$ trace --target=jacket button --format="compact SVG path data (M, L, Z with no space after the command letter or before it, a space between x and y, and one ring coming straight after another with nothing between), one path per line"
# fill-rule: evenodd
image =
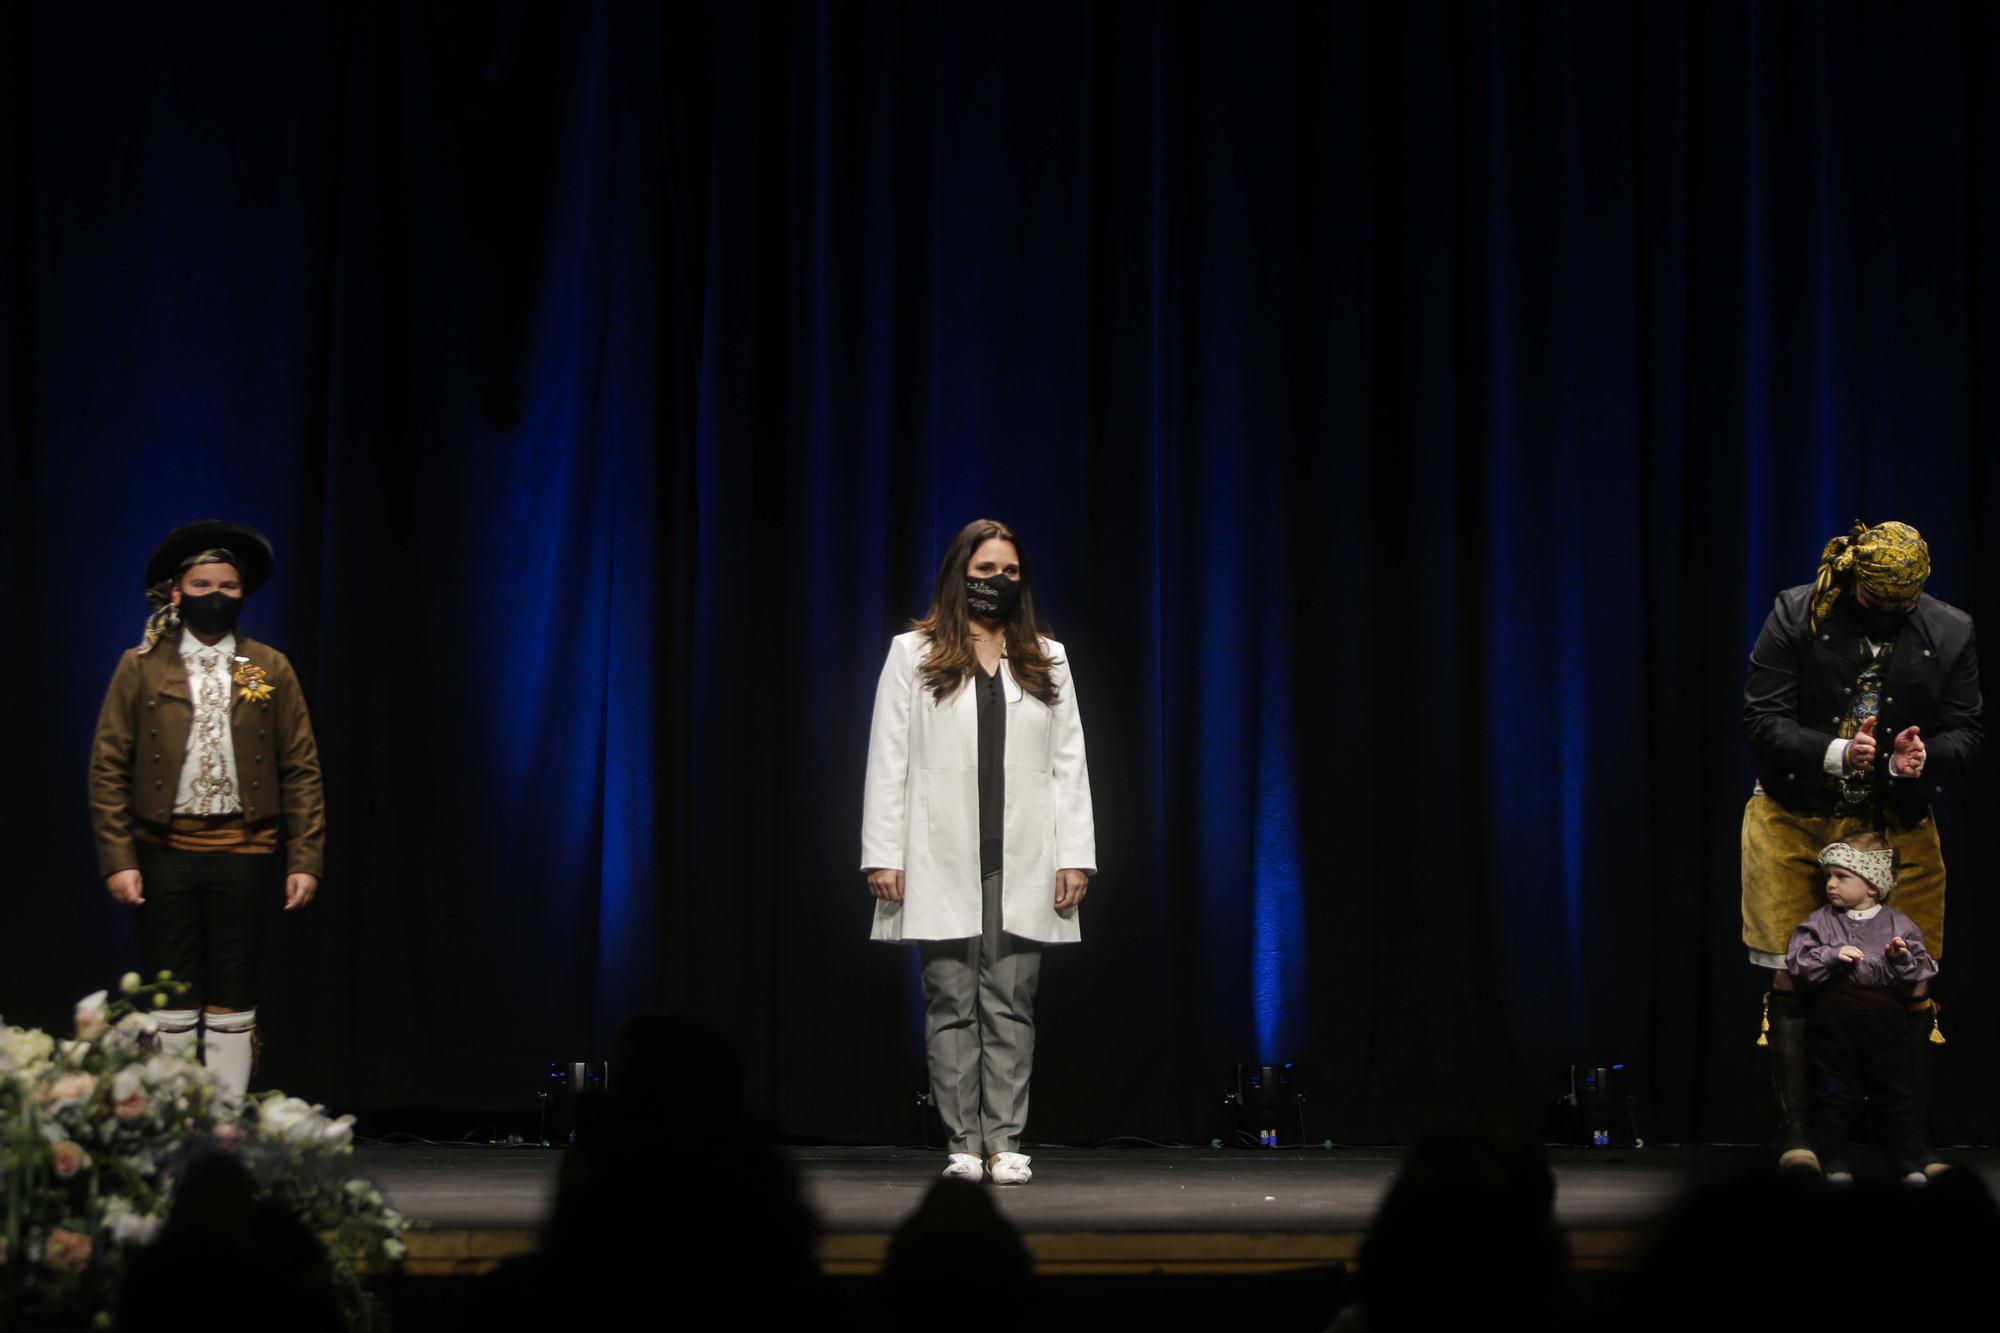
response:
M1822 634L1821 638L1823 642L1830 641L1830 634Z
M1796 781L1796 773L1787 773L1786 777L1788 781Z
M157 700L148 700L147 705L149 709L157 706Z
M253 779L252 784L253 788L258 786L260 783L260 779Z
M265 729L260 729L258 734L260 739L266 737L268 733Z
M1852 687L1845 687L1842 692L1847 695L1852 695L1853 691Z
M1892 696L1885 699L1885 704L1893 704L1894 700Z
M160 762L161 758L160 754L157 751L153 756L153 760L156 762Z
M155 785L156 789L160 789L163 785L163 782L160 780L156 780Z
M1926 648L1923 652L1924 656L1929 657L1933 655L1932 650Z

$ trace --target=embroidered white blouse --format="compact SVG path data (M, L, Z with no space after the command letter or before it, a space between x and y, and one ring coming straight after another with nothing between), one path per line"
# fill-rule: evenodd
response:
M193 712L186 755L178 782L174 813L211 815L241 812L242 808L230 721L237 641L233 633L224 636L215 646L205 645L184 627L179 651L188 672L188 689Z

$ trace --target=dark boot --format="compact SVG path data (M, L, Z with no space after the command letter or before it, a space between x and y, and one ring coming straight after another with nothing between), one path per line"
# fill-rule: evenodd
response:
M1907 1006L1909 1030L1910 1078L1912 1094L1910 1119L1918 1135L1919 1165L1925 1175L1932 1176L1950 1168L1928 1147L1926 1123L1932 1089L1932 1061L1935 1048L1944 1044L1938 1021L1939 1006L1928 996Z
M1819 1175L1821 1168L1819 1159L1812 1149L1810 1135L1811 1075L1806 1046L1806 1031L1810 1005L1794 992L1772 990L1765 999L1771 1067L1771 1085L1779 1121L1777 1140L1780 1172L1798 1171Z

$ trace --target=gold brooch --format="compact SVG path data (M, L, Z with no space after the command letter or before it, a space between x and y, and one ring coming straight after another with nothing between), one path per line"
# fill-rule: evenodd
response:
M245 660L234 672L233 681L239 687L239 697L245 701L262 703L272 697L275 689L266 681L264 669Z

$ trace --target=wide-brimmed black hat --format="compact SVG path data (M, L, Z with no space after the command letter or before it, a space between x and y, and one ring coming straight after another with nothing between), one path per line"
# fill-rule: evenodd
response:
M177 577L184 561L211 549L225 550L233 557L245 595L253 594L267 581L273 565L273 552L270 542L258 531L244 525L210 519L192 523L176 530L163 540L147 562L145 576L147 588Z

